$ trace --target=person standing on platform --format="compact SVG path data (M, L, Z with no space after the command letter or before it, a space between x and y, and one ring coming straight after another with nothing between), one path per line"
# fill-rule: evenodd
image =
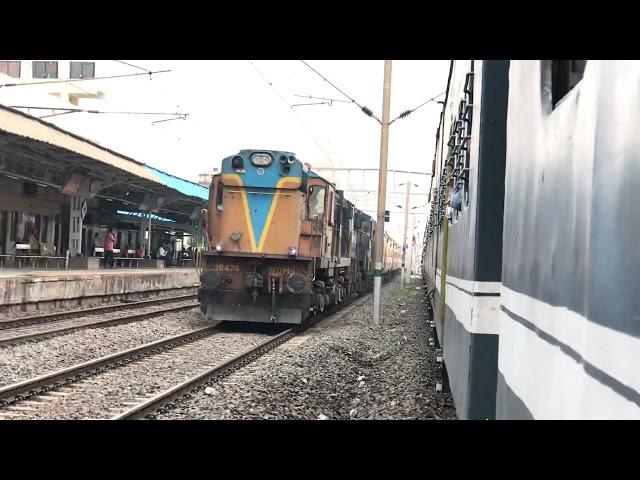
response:
M104 247L104 251L105 265L112 268L114 260L114 254L113 249L116 241L114 233L112 228L109 228L107 233L105 236Z

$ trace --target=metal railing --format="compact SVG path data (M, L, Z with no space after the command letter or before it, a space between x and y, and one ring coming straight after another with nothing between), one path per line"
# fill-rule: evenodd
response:
M39 268L44 265L45 270L50 264L55 263L55 268L59 269L66 267L66 257L38 255L29 255L9 254L7 255L0 255L0 268L12 267L23 268Z

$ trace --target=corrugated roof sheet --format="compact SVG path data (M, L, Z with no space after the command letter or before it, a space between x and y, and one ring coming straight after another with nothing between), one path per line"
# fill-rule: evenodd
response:
M168 187L176 190L185 195L186 195L207 200L209 192L208 188L202 186L196 183L170 175L147 165L144 166L163 184Z
M175 190L185 195L206 200L208 199L208 189L196 183L173 176L106 148L78 135L18 110L10 108L0 104L0 129L20 136L29 138L72 151L98 161L111 165L150 181L157 182Z
M145 179L152 182L158 182L157 176L145 169L143 164L123 155L106 148L80 136L40 119L15 109L0 105L0 129L12 134L42 142L71 151L117 168Z

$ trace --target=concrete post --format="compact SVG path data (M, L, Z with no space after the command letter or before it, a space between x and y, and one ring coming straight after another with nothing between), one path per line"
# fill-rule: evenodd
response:
M383 98L383 108L381 126L381 137L380 160L378 190L377 221L377 226L375 238L374 261L374 298L373 319L375 324L379 324L381 286L383 274L384 221L385 217L387 171L388 149L389 119L392 64L391 60L385 60L384 67Z
M70 213L69 236L69 243L68 247L70 256L75 257L81 253L82 239L82 229L83 213L84 197L77 195L72 195L70 198Z

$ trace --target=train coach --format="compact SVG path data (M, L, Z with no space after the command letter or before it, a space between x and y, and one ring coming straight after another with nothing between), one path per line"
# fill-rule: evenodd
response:
M640 97L640 61L565 60L561 61L520 61L511 63L504 214L503 255L497 401L497 418L640 419L640 297L636 291L640 281L640 259L636 243L640 233L637 208L640 198L640 125L637 120Z
M223 159L221 173L213 177L210 189L209 207L206 212L209 249L205 251L199 298L202 312L214 320L299 324L311 315L329 308L336 308L371 288L373 283L372 256L372 238L376 231L376 223L370 216L359 210L331 183L315 173L290 152L270 150L242 150L237 154ZM391 275L399 269L401 253L399 244L385 235L385 275Z
M593 419L640 418L640 375L635 365L640 361L640 298L634 290L639 283L640 261L634 242L640 232L635 207L640 190L640 140L636 109L640 95L640 61L551 60L547 61L452 61L446 99L437 137L431 217L425 233L423 274L432 294L433 314L449 382L460 418L493 419Z
M433 186L430 196L432 207L426 232L423 259L423 274L433 296L433 315L451 389L459 418L466 419L495 418L495 405L499 323L498 319L501 269L507 97L509 61L454 61L451 65L443 112L437 134L436 151L433 163Z

